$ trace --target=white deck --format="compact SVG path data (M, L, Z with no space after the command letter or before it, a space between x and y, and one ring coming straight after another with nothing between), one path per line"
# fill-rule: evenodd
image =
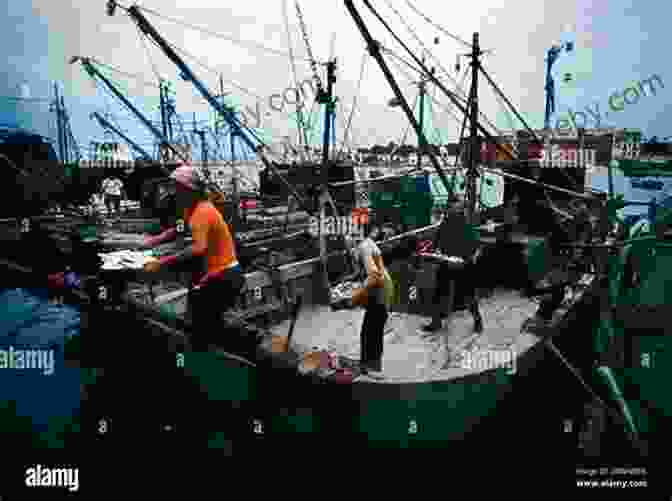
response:
M486 356L491 351L508 351L517 357L532 347L539 340L534 335L520 332L521 324L535 313L538 304L512 291L498 291L490 298L481 300L480 305L484 323L484 332L480 335L473 334L473 319L467 311L458 312L444 322L444 327L440 332L429 334L422 332L419 328L429 320L418 315L391 313L384 342L383 366L384 382L423 382L454 379L493 368L484 359L473 368L449 367L457 364L456 355L472 348L472 360ZM309 351L313 348L326 349L355 360L359 360L360 342L359 335L364 312L360 310L331 311L328 307L310 305L302 309L298 318L292 341L293 347L299 352ZM289 328L289 320L271 328L274 334L286 336Z

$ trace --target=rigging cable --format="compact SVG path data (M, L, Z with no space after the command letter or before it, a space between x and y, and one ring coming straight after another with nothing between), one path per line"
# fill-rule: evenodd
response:
M166 41L167 44L171 46L176 52L180 52L186 57L187 57L206 70L218 75L221 75L221 73L205 64L196 57L187 51L171 43ZM265 146L265 142L259 138L255 132L242 124L240 124L241 129L245 129L257 140L260 145ZM245 90L244 91L242 87L238 87L242 90L248 94L258 98L259 102L264 100L260 97L249 91ZM280 113L289 117L292 117L292 113L280 112Z
M413 85L417 84L414 82L412 77L406 72L394 61L392 61L392 64L394 64L399 72ZM447 107L443 107L439 105L445 111L458 123L460 123L460 119L450 110Z
M424 75L424 71L416 68L412 64L408 63L405 59L399 56L393 51L385 47L381 46L381 50L387 53L394 58L403 63L410 68L417 72L422 76ZM502 134L497 127L480 111L479 114L484 121L486 123L495 131L499 134ZM465 107L467 100L458 94L453 94L453 97ZM460 119L455 117L453 113L444 106L440 106L445 111L453 116L459 124ZM408 73L401 70L401 71L409 81L413 81L413 78L408 75ZM463 76L463 83L468 73L468 67L467 67ZM395 62L395 66L400 69L399 65ZM435 104L440 105L436 100Z
M135 79L140 81L144 86L159 88L158 84L144 80L145 76L146 75L130 73L126 72L108 64L102 62L90 56L90 61L94 62L98 65L106 68L112 71Z
M290 64L294 81L295 88L299 89L298 75L297 73L290 28L287 10L287 0L283 0L283 16L288 42L289 55L290 59ZM297 100L297 115L299 130L299 134L300 140L303 139L303 142L307 142L307 140L302 111L302 100Z
M166 16L148 8L137 6L138 9L150 13L167 21L175 23L203 33L208 34L216 38L225 39L243 47L250 48L249 45L260 51L271 53L278 56L288 57L288 54L284 52L269 48L255 42L246 42L224 34L205 28L193 25L177 19ZM298 58L302 61L310 63L309 59Z
M339 153L339 157L347 141L349 132L356 107L358 98L361 92L361 85L363 80L364 72L368 55L365 51L362 59L356 93L353 99L353 103L344 133L343 141Z
M407 138L410 131L411 125L410 121L406 121L408 122L405 130L400 141L400 147L405 145L406 143ZM415 97L412 108L411 109L413 113L414 115L415 113L416 107L418 104L419 96L419 92Z
M141 43L145 52L145 54L155 75L156 79L160 82L163 80L159 74L155 65L152 59L144 37L142 31L137 23L133 23L136 28Z
M307 28L299 5L298 0L295 0L295 5L296 11L304 41L308 55L311 69L313 73L313 77L317 86L318 97L322 97L324 90L317 66L317 62L313 55L312 49L309 40Z
M266 145L264 141L250 128L241 123L237 119L238 125L242 130L246 130L259 144L259 146L265 147ZM178 51L182 53L186 56L191 58L200 64L201 66L205 67L207 66L202 63L195 57L183 49L179 48L170 42L166 41L165 43L170 46L176 51Z
M472 49L472 44L465 41L456 35L453 34L431 21L427 16L419 11L416 7L411 4L409 0L405 0L407 5L419 16L423 18L424 20L435 28L456 41L464 45L470 49Z
M369 0L363 0L366 6L393 37L416 62L416 64L419 64L423 70L422 75L431 75L431 80L438 82L438 81L427 69L424 64L415 56L411 50L394 32L389 25L380 15L377 11L371 4ZM459 101L456 94L442 86L442 91L447 94L449 98ZM478 115L481 115L480 111ZM481 123L481 127L484 128L482 125Z
M453 78L449 71L446 70L440 62L438 58L426 47L420 38L405 20L399 11L392 6L389 0L384 0L388 6L397 16L404 25L406 29L421 47L424 53L434 60L439 69L447 76L456 87L456 93L461 95L462 99L466 99L466 93L463 88L459 86L457 82Z

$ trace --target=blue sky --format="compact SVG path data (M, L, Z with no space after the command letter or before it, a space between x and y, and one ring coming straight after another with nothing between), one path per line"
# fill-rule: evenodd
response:
M657 73L667 87L614 115L608 125L643 129L645 135L672 136L672 125L665 112L672 103L672 74L665 66L668 29L663 24L672 12L671 5L657 1L654 7L623 0L577 1L564 3L521 1L514 6L501 0L487 0L457 12L431 0L417 0L411 3L441 26L469 41L473 31L480 31L482 45L495 51L483 59L487 71L533 126L543 125L545 52L559 37L575 38L575 55L562 55L554 67L556 76L570 71L577 76L574 88L566 88L557 77L557 112L594 106L606 107L610 94ZM0 52L6 62L0 76L0 96L20 96L20 84L28 82L32 98L52 98L54 79L62 84L75 135L80 145L105 138L100 127L89 119L90 112L110 110L125 132L152 152L152 135L118 103L96 91L80 65L69 66L68 59L74 55L91 56L127 72L144 76L146 81L156 82L152 65L162 75L175 83L178 110L190 124L193 111L201 121L212 117L209 107L190 85L179 80L176 67L157 49L149 44L149 58L129 17L119 12L113 19L105 16L105 1L72 0L64 3L42 0L9 0L5 17L0 18ZM151 22L169 41L190 52L225 75L225 90L234 94L236 103L254 109L256 100L281 91L292 81L289 59L241 47L147 15ZM145 0L142 5L166 15L286 52L288 43L282 19L282 0L253 0L243 4L204 0ZM344 119L336 122L339 141L357 89L365 44L341 1L310 3L305 0L301 3L316 57L324 61L331 52L332 31L337 33L333 51L339 58L339 79L336 85ZM385 106L392 94L376 63L369 58L366 64L350 136L362 145L400 140L408 124L402 112ZM55 138L54 116L47 102L0 99L0 124L15 123ZM398 0L392 3L406 15L407 21L428 47L437 35L442 41L435 50L444 68L452 68L457 54L468 50L420 19ZM108 73L151 120L159 121L158 91L119 74ZM509 128L509 122L488 84L481 80L480 95L482 109L499 128ZM292 133L289 117L266 111L262 99L263 127L273 139ZM442 138L456 139L460 125L445 113L428 118L425 122L441 129ZM381 13L411 48L419 47L410 34L383 2L375 2ZM399 54L404 53L356 1L374 36ZM289 11L294 51L298 58L306 55L291 1ZM217 76L186 60L213 91L219 86ZM390 63L410 103L414 102L414 86ZM310 78L309 66L301 60L297 65L299 79ZM233 86L229 81L255 92L253 98Z

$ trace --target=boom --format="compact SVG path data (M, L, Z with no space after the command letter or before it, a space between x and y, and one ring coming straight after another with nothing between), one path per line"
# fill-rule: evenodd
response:
M227 122L235 135L239 136L251 150L255 152L263 163L271 172L279 177L304 210L310 213L315 212L290 184L280 175L275 167L263 152L264 144L253 132L243 126L238 120L230 107L216 99L206 86L201 82L161 35L154 28L139 10L138 6L133 5L126 10L144 34L153 39L166 55L179 69L183 79L191 82L203 97ZM111 0L108 3L108 14L110 11L110 4L120 6ZM254 142L250 135L254 137L258 144Z
M141 113L137 109L122 93L118 91L114 85L91 64L89 58L73 57L70 63L72 64L80 60L84 68L91 77L100 79L127 108L134 113L162 144L171 149L177 156L187 162L187 160L183 153L173 146L161 132Z

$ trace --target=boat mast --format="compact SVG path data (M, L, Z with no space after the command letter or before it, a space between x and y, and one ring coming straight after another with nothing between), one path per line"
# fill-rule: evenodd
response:
M424 102L425 98L426 90L427 79L423 76L419 82L419 126L424 136ZM418 143L418 168L422 167L421 166L423 151L423 147L419 138ZM425 60L423 55L423 64Z
M358 27L367 45L369 52L378 63L384 75L395 95L397 101L404 111L417 134L419 144L426 145L427 141L423 132L400 88L381 54L380 43L373 39L359 13L351 0L345 0L345 4ZM426 153L445 187L450 192L450 183L443 171L436 157L432 151L427 150ZM434 76L431 80L438 82Z
M473 33L473 44L471 56L472 78L472 82L470 100L470 133L471 139L470 143L469 166L467 173L466 180L467 188L465 192L467 213L470 223L475 223L477 200L477 193L476 188L479 175L478 167L478 163L480 159L480 139L478 135L478 84L479 60L481 53L479 45L479 37L478 33Z
M326 235L323 231L326 214L326 206L328 202L332 208L333 215L336 216L335 206L329 192L329 173L330 161L329 163L330 130L335 113L335 100L333 96L333 86L336 80L336 59L326 62L327 74L327 87L325 91L318 96L318 102L325 105L325 123L323 139L323 146L321 172L321 193L319 193L320 219L319 229L320 241L320 248L323 290L325 304L329 304L330 300L330 288L327 265L327 242Z
M115 9L111 6L122 8L134 21L143 34L151 38L171 61L180 69L183 79L192 83L207 102L224 117L231 129L235 131L241 139L251 151L255 152L258 157L270 171L280 179L283 184L307 212L313 212L306 202L278 171L274 164L268 158L265 153L267 146L254 132L239 122L231 108L219 102L210 92L205 85L201 82L170 45L149 22L140 11L141 8L136 5L126 8L121 7L115 0L108 0L108 14L112 15ZM212 185L213 191L220 192L217 186ZM256 145L252 138L257 141Z
M56 114L57 132L58 146L59 150L59 156L62 163L66 163L65 156L65 137L63 127L63 122L61 110L61 100L59 95L58 86L56 82L54 82L54 89L55 97L54 106L53 110L54 110Z

